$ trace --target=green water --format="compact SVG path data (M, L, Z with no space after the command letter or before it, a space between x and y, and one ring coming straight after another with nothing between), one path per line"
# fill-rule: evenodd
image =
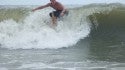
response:
M0 21L9 20L7 19L12 19L18 22L19 21L25 20L24 19L28 14L29 9L27 8L11 8L3 9L5 8L1 9L0 10Z
M94 55L93 58L101 60L121 62L123 62L124 64L125 60L125 53L124 55L125 51L124 52L125 48L125 31L124 33L125 29L125 19L124 21L125 15L125 8L118 8L114 9L110 12L108 14L102 13L94 13L94 14L89 16L89 17L91 20L91 21L94 25L97 24L99 25L95 26L91 32L90 36L91 44L91 49L92 53L90 54ZM97 23L92 22L95 20L96 17L96 21Z

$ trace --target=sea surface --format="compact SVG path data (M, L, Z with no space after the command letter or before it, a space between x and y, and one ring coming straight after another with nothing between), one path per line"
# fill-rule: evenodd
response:
M53 27L51 22L51 18L49 17L49 13L54 10L51 8L47 8L33 12L31 10L36 7L38 7L39 6L22 5L24 6L8 5L1 5L0 8L0 70L125 70L125 5L120 3L113 3L107 4L101 3L97 4L92 4L77 6L67 6L69 10L69 15L62 18L58 19L57 23L58 23L56 27Z

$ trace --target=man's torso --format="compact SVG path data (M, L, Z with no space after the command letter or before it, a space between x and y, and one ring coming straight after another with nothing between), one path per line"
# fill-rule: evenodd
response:
M52 8L56 10L63 10L64 9L62 5L58 2L57 1L54 5L51 3L49 3Z

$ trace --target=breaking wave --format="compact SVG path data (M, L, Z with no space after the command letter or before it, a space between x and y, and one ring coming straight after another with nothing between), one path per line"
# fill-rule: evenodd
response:
M34 12L32 12L29 10L33 7L27 8L23 7L19 8L1 8L0 13L0 42L1 48L18 49L46 49L44 48L55 49L65 47L70 47L74 45L80 41L80 40L90 36L90 35L95 36L93 35L98 34L95 30L100 30L101 26L103 26L105 31L106 28L108 23L104 24L100 22L109 22L107 21L111 19L105 19L107 15L108 16L113 20L116 18L120 18L117 16L121 15L120 19L118 20L123 20L121 19L125 18L123 14L125 14L125 8L123 5L119 4L89 4L91 5L81 6L82 7L69 8L70 14L57 22L58 23L57 27L53 28L51 22L50 18L48 14L48 13L52 11L53 9L48 8ZM124 20L120 22L124 22ZM110 24L113 23L112 21ZM102 32L101 34L103 34ZM98 28L100 29L97 29Z

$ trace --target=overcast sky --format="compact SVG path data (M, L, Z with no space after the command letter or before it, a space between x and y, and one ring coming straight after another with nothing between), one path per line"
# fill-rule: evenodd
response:
M42 5L47 3L51 0L0 0L0 5ZM82 4L83 5L93 3L118 3L116 2L120 3L124 3L125 5L125 0L56 0L64 4Z

